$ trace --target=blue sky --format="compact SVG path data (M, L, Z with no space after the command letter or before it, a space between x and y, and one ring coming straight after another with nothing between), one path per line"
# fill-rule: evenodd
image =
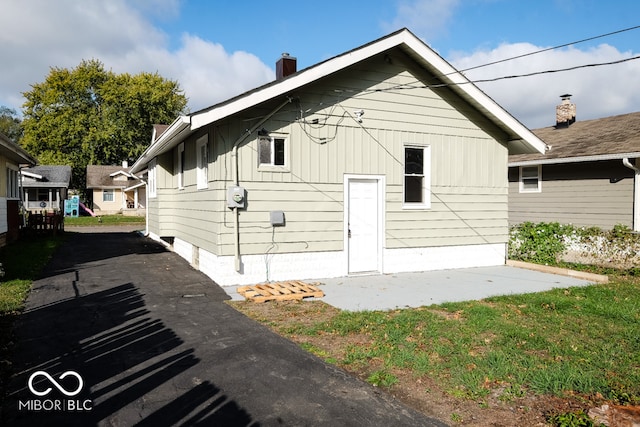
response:
M0 104L19 110L24 100L21 95L31 84L43 81L51 67L75 68L82 59L98 59L115 72L156 71L165 77L179 81L189 99L192 111L203 108L272 80L276 61L283 51L295 56L301 69L369 42L406 26L455 66L461 69L640 25L640 2L633 0L424 0L314 1L137 0L4 0L0 24L0 54L3 60L0 82ZM579 120L603 117L640 110L640 59L621 64L526 78L479 84L482 89L527 126L534 128L553 125L555 107L562 93L571 93L577 106ZM640 55L640 28L519 60L467 72L469 79L483 79L619 60Z

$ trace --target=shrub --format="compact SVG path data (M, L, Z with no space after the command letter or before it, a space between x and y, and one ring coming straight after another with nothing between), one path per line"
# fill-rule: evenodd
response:
M564 235L572 233L574 227L562 225L556 222L548 223L543 222L535 224L531 222L525 222L513 228L510 233L509 252L509 258L512 259L543 264L556 264L559 256L566 250Z

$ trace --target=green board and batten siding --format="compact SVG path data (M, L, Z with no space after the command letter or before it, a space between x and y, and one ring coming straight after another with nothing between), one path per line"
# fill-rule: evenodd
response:
M445 88L436 90L421 87L424 83L398 53L399 60L390 66L380 57L375 57L353 68L325 78L294 94L300 101L288 105L263 125L270 133L285 136L289 144L287 171L261 171L258 167L256 134L251 135L239 148L240 183L247 191L248 209L240 211L241 249L243 254L253 254L343 250L344 174L382 175L386 177L385 200L385 248L394 248L506 243L508 231L507 204L507 148L492 137L497 132L462 101ZM171 156L158 158L158 191L163 202L151 198L150 230L159 235L180 238L217 255L233 255L233 215L226 205L226 188L233 183L232 144L255 122L247 119L264 116L273 106L252 109L243 116L207 127L185 142L185 189L178 190L173 165L177 160L176 149ZM431 146L431 208L424 210L402 209L404 144L427 145ZM195 190L195 140L205 133L209 135L209 190ZM287 226L272 228L268 220L271 210L284 210ZM317 119L326 126L303 124L297 120L302 109L308 122ZM351 116L354 110L365 110L361 127ZM324 144L313 142L309 136L330 140ZM390 89L406 85L417 86L411 89Z

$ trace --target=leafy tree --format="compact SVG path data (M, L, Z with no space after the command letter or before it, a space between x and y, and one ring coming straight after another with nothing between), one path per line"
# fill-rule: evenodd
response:
M177 82L165 79L156 73L118 74L106 70L99 60L83 60L75 69L52 68L44 83L32 84L32 89L25 93L22 145L43 164L67 164L73 167L73 188L83 188L87 164L107 165L119 164L124 160L132 162L141 154L150 142L153 123L170 123L178 115L185 111L187 100Z
M19 142L22 136L22 131L21 120L18 116L16 110L5 106L0 106L0 131L8 137L15 142Z

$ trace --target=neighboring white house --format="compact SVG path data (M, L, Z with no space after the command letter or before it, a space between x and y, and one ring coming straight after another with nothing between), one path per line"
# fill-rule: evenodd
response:
M408 30L404 29L296 73L296 59L285 54L277 63L275 81L216 105L177 119L161 134L152 138L152 143L132 167L132 173L148 169L148 235L171 243L174 250L222 286L288 279L314 279L363 274L390 273L505 264L508 235L508 197L507 160L509 154L545 152L546 146L543 142Z

